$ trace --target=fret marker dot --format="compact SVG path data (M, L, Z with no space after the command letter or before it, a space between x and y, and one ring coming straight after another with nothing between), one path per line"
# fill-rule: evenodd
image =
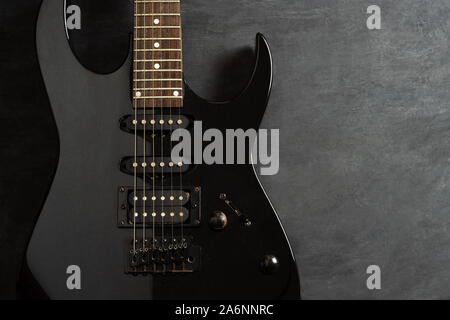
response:
M164 120L160 120L159 122L161 125L164 124Z
M147 199L147 197L145 196L141 199L144 201L148 200Z
M144 126L147 122L146 120L142 120L141 122Z
M168 121L169 125L171 125L175 122L172 120L170 120Z
M183 165L182 162L179 162L178 165L180 167Z
M151 120L150 122L153 126L156 122L155 120Z
M160 64L156 63L154 66L155 69L160 69Z
M160 22L160 20L158 19L154 19L154 24L158 25Z
M164 162L161 162L160 165L162 167L164 167L165 163L164 165Z
M153 161L151 164L152 167L155 167L156 165L155 161L154 163Z
M180 118L177 122L178 125L181 125L183 122Z
M147 167L147 163L145 162L143 162L142 165L142 167L145 167L143 168Z
M138 217L138 213L136 211L134 215L136 217Z
M166 214L163 212L161 213L161 217L165 217Z
M180 196L179 199L181 202L183 200L183 196Z
M171 196L170 199L172 202L174 200L174 196Z
M136 162L135 163L134 161L133 166L135 169L138 165L138 163Z
M164 195L163 197L162 195L161 200L164 201L165 199Z
M180 217L183 217L184 215L183 211L182 213L181 211L179 214Z
M174 91L173 94L174 96L178 97L179 95L179 91Z
M156 199L155 195L154 197L153 195L152 200L155 201Z
M133 120L132 122L134 126L135 125L137 124L137 120Z
M138 197L134 197L133 200L136 201L138 200Z
M169 162L169 167L173 167L174 165L174 163L173 162Z
M174 217L175 213L174 215L174 212L171 212L170 215L172 217Z
M154 211L152 214L152 217L156 217L156 213Z
M145 211L143 214L143 217L147 217L147 213Z
M137 91L136 94L137 97L141 97L142 95L143 94L139 91Z
M155 48L159 48L160 46L159 42L155 42L154 45Z

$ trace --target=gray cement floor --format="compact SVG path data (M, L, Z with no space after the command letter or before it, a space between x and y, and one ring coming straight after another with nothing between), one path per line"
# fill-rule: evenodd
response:
M450 2L443 0L428 1L410 0L387 1L325 0L316 1L296 0L236 0L218 1L191 0L183 2L185 75L192 88L206 98L230 98L245 84L251 66L252 58L247 46L253 47L255 32L261 32L266 35L273 51L275 72L273 93L262 127L281 129L281 168L278 175L262 177L262 181L281 217L293 245L302 279L302 294L305 299L322 298L450 298L450 202L450 63L449 52ZM382 290L371 291L366 288L366 268L373 264L380 265L382 274ZM372 4L380 5L382 12L381 30L367 30L367 7Z

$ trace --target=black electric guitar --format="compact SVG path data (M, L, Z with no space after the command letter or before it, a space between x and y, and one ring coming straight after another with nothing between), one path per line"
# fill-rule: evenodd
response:
M300 293L296 263L288 241L278 218L257 178L252 164L221 165L191 164L189 159L174 161L171 155L172 148L171 131L181 128L193 131L194 121L202 121L203 130L214 128L221 130L258 128L266 107L272 84L272 63L269 48L263 36L258 33L255 68L249 84L237 98L227 103L211 103L200 98L183 82L180 1L149 1L134 1L134 19L133 46L127 62L113 74L97 75L80 66L68 46L61 14L64 1L43 1L37 31L39 61L59 133L60 157L53 182L28 246L27 262L32 274L50 298L67 299L299 299ZM69 288L67 281L71 274L69 266L79 266L81 288ZM64 51L53 50L54 42L66 43Z

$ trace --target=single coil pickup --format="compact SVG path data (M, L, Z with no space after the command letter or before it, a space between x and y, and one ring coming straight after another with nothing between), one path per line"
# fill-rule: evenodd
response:
M136 193L133 187L119 187L118 194L118 227L125 228L133 227L134 224L141 226L143 225L145 214L145 224L146 228L152 228L154 223L159 226L163 224L172 225L176 227L195 227L199 226L201 219L201 187L192 188L186 187L173 186L172 192L169 188L158 187L154 189L150 186L144 192L143 188L136 189ZM154 192L156 200L152 201ZM144 196L147 200L143 201ZM171 201L171 197L175 198Z
M170 273L174 274L181 273L192 273L201 269L201 248L193 244L191 239L183 239L175 237L173 238L164 238L146 239L143 243L142 239L136 239L134 246L132 240L127 250L126 255L127 259L125 273L136 275L141 274L145 275L150 274L161 274Z
M150 188L145 190L141 188L130 190L128 196L128 202L130 206L134 206L136 202L136 207L143 206L145 202L146 207L150 207L154 206L177 207L185 205L190 199L190 193L183 190L175 190L169 186L166 190L154 189Z
M190 124L190 120L184 115L179 115L177 111L172 114L173 115L167 114L160 115L157 110L153 115L153 108L145 115L142 113L137 114L136 120L134 115L126 115L122 117L119 121L120 127L123 131L130 133L135 133L135 126L138 134L142 136L145 130L146 134L152 134L154 130L156 134L160 134L161 130L164 131L173 131L180 128L188 128Z
M144 216L146 212L145 221L146 225L151 228L154 222L159 227L162 224L170 226L172 225L177 226L184 224L189 220L189 210L184 207L172 207L156 207L155 208L147 207L144 213L142 207L137 207L136 210L130 210L128 213L128 224L132 225L136 222L136 225L143 226Z
M124 173L130 175L134 175L135 171L137 176L141 178L143 175L145 169L145 176L147 180L160 179L162 174L164 176L171 174L174 175L185 173L189 170L191 166L186 164L181 161L177 163L173 162L170 157L160 157L162 156L154 157L150 155L145 158L141 156L135 158L131 156L122 158L120 161L120 170Z

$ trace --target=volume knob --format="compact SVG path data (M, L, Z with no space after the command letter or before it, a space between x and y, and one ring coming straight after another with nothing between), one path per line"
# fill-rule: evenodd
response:
M274 255L270 254L264 256L261 262L261 271L265 274L273 274L279 271L279 262L278 258Z
M209 226L214 230L222 230L227 226L228 222L226 214L221 211L216 211L210 216L209 221Z

